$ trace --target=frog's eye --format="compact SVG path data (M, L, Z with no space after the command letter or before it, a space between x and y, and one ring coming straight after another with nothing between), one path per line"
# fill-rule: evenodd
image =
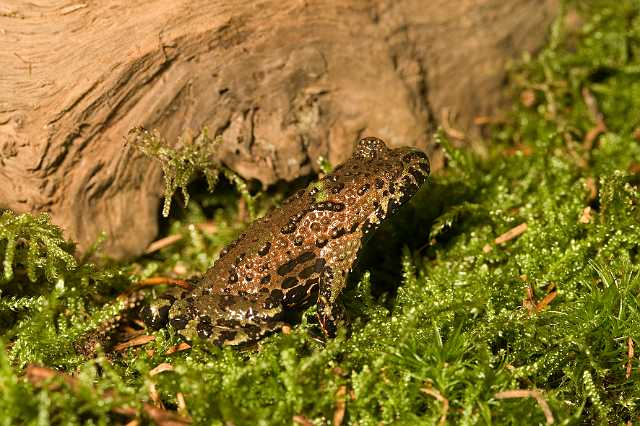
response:
M374 137L366 137L361 139L357 142L356 149L354 155L362 158L369 159L374 159L381 158L383 154L387 153L389 150L386 145L384 141L378 138Z

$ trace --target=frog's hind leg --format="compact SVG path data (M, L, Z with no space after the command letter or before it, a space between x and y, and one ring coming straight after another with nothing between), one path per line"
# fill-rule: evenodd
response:
M248 346L253 344L267 335L281 330L285 323L271 318L257 318L250 321L232 321L234 320L219 321L215 324L199 324L199 328L198 333L199 337L208 339L213 343L219 346Z
M95 357L98 346L102 347L106 350L110 350L115 343L115 332L118 327L129 319L133 315L132 311L139 307L144 297L143 291L132 291L119 296L117 303L121 303L123 308L119 314L104 321L95 328L82 335L73 345L77 352L87 357Z
M265 335L281 328L285 323L281 321L282 311L282 306L278 303L269 304L269 300L256 295L210 294L202 291L196 298L190 295L176 302L169 311L169 324L183 336L189 340L197 338L208 340L219 346L249 344L258 340Z

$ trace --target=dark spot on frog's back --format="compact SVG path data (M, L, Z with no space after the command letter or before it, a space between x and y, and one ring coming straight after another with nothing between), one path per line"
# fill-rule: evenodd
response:
M345 186L345 184L341 182L339 182L331 188L331 193L334 194L338 194Z
M316 257L314 253L312 252L304 252L297 258L297 262L300 263L304 263Z
M263 304L263 309L272 309L276 307L281 305L283 298L284 294L281 289L276 288L272 290L270 294L265 300Z
M262 334L262 330L258 325L252 324L248 324L244 326L244 330L250 339L254 339L261 335Z
M300 304L308 297L307 288L301 285L296 287L292 288L288 291L286 293L284 297L283 303L288 306L295 306Z
M286 277L282 282L281 287L285 289L287 289L293 287L297 284L297 279L293 277Z
M314 266L314 272L319 273L325 270L326 261L323 259L321 258L317 258L315 263Z
M237 334L237 331L231 330L224 330L219 333L219 337L217 343L219 345L221 345L225 343L225 342L229 342L234 340Z
M278 267L277 271L279 275L283 276L286 275L294 269L297 263L296 264L295 260L292 260Z
M369 184L365 184L359 188L357 192L357 193L359 196L363 196L368 190L370 187L370 185Z
M331 234L331 238L336 239L346 234L346 230L343 228L336 228L338 229L334 229Z
M412 195L416 193L419 188L418 184L417 184L407 175L403 177L402 182L402 186L404 194L409 193Z
M265 256L269 251L271 247L271 242L267 242L259 249L258 254L261 256Z

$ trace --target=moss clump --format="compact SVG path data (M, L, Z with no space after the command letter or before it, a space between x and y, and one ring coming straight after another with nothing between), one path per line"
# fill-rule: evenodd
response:
M214 190L221 174L234 184L247 203L247 207L251 218L255 218L254 198L250 195L247 185L238 175L215 159L219 146L222 142L220 137L211 140L205 127L197 137L187 134L183 135L177 142L178 148L172 148L160 136L158 132L151 132L143 128L135 128L130 131L128 140L143 153L159 161L162 167L165 184L165 198L163 210L163 216L168 217L172 198L179 187L187 206L190 198L187 187L198 172L205 176L210 192Z
M39 272L45 272L47 281L52 282L60 278L62 273L76 268L76 262L72 254L74 248L73 244L64 240L60 230L50 225L48 216L44 214L34 217L27 214L15 215L5 210L0 216L0 252L3 258L0 282L7 283L14 278L15 266L24 271L31 282L37 282Z
M445 422L466 424L631 423L640 415L637 346L640 341L639 291L640 157L637 78L640 20L635 2L602 0L566 4L585 23L578 30L563 26L563 17L554 27L548 47L535 58L526 58L512 71L514 92L523 97L508 122L495 129L485 157L453 149L442 134L438 138L451 160L446 173L435 177L365 251L360 272L353 275L345 301L353 318L351 332L322 343L310 309L290 333L276 333L251 350L221 349L199 341L188 351L165 354L178 340L171 330L160 331L144 349L130 349L110 362L101 357L87 361L73 352L73 340L119 308L111 297L135 279L155 274L187 273L205 270L219 249L242 229L244 221L235 219L231 199L220 193L190 203L184 219L172 222L169 232L182 235L180 242L128 265L104 267L82 262L76 265L53 259L64 286L58 286L53 274L37 273L34 285L17 273L2 283L2 333L6 350L0 353L0 418L3 423L33 423L41 419L61 423L107 423L130 420L133 413L156 419L146 403L161 399L166 409L201 424L329 423L334 419L358 425L436 423ZM76 383L63 388L37 387L20 377L25 364L33 360L77 375ZM15 245L24 251L40 234L61 235L43 219L41 233L33 223L11 231L25 241ZM7 260L7 237L0 239L4 263L16 271L29 262L23 253ZM215 207L215 232L203 232L201 225ZM33 257L33 264L46 265L51 252L44 248ZM59 238L55 245L71 255L72 249ZM9 289L23 302L5 302ZM498 238L519 225L520 233ZM171 370L153 370L164 362L171 365Z

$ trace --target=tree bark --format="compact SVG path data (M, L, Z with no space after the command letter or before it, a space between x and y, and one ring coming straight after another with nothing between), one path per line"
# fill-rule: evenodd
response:
M393 145L414 145L433 152L430 136L447 110L454 114L458 128L474 134L473 117L494 114L503 103L504 61L544 44L548 24L558 10L557 0L380 0L334 1L228 0L159 0L82 2L9 0L0 7L0 206L20 212L48 211L55 222L85 249L102 230L109 235L106 251L117 258L139 254L156 235L162 181L159 166L124 144L124 137L133 126L156 128L171 142L188 129L196 132L205 126L223 137L220 159L245 178L254 178L267 185L313 172L320 154L337 164L350 155L353 142L362 135L377 135Z

